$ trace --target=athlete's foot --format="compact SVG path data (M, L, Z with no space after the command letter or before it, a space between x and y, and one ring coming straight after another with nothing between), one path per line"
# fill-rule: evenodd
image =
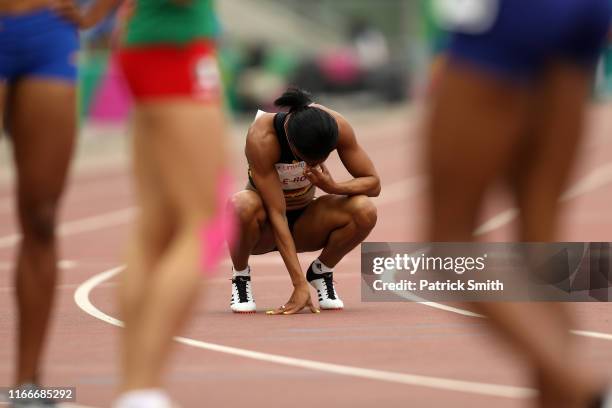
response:
M51 399L39 397L35 397L35 395L40 395L42 390L38 385L30 383L24 384L18 387L20 394L26 397L12 400L10 406L13 408L52 408L57 406L55 402ZM28 397L29 394L33 397Z
M245 276L237 275L232 278L232 287L231 310L235 313L256 313L256 304L253 297L251 286L251 279L249 275Z
M314 261L309 268L306 277L308 281L317 291L319 305L322 310L342 310L344 306L335 289L335 285L333 279L333 271L318 273L312 268L316 268L319 272L322 266L314 264L319 261Z

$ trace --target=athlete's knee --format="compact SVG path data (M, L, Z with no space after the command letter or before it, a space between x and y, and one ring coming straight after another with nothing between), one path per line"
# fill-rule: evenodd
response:
M25 238L41 243L50 243L55 239L57 210L57 202L54 200L44 200L33 203L21 203L19 208L22 231Z
M236 217L240 226L243 227L251 225L255 222L260 223L262 220L263 214L263 210L261 202L253 196L252 192L243 191L234 194L230 200L229 205Z
M377 209L372 200L368 197L364 195L350 197L350 213L353 220L357 226L361 229L368 231L372 230L376 224L377 220Z
M181 226L175 225L175 219L172 214L164 213L150 213L146 210L142 210L136 222L134 231L135 237L144 250L153 254L160 254L166 249L175 233Z

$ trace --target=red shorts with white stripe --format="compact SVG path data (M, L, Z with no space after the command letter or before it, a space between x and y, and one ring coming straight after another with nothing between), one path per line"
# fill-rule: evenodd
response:
M189 98L206 103L220 103L222 95L222 89L221 78L217 61L214 42L207 40L198 40L187 44L181 45L168 44L164 45L146 45L121 49L118 55L125 79L132 93L137 101L146 101L175 98Z

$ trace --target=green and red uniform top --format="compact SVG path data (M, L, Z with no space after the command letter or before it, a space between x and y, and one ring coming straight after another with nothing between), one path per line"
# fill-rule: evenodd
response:
M180 45L189 43L199 39L214 39L219 31L219 24L215 13L213 0L135 0L135 10L129 21L123 42L124 47L137 46L152 44L167 44Z
M215 53L215 39L220 28L215 14L213 0L134 0L133 8L122 37L119 58L126 81L137 100L147 100L165 98L186 97L204 102L220 103L221 97L221 80Z

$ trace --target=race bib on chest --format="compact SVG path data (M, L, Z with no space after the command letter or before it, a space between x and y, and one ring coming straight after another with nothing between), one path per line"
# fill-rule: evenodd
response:
M289 163L279 163L275 164L283 190L295 190L310 186L311 184L304 174L303 175L306 164L304 161L300 162L288 164Z

